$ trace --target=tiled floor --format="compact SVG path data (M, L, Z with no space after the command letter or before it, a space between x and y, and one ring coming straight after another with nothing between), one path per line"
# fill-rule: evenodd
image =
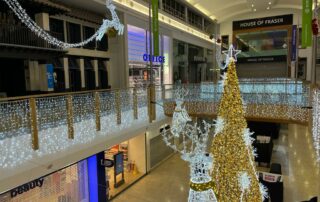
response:
M282 172L284 176L284 202L297 202L309 199L314 196L320 197L320 167L316 164L312 146L312 139L307 127L293 124L283 128L281 130L279 139L275 141L272 162L281 163L282 167ZM181 160L178 155L174 155L174 156L151 172L151 173L113 200L113 202L124 202L128 201L133 202L182 202L187 200L189 188L188 187L189 172L187 164Z

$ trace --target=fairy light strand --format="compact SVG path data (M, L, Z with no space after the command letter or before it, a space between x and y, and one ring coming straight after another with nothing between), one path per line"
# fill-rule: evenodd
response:
M115 10L117 8L112 4L112 0L106 0L106 5L107 9L111 12L112 16L112 20L104 19L102 24L98 30L90 37L82 42L76 43L70 44L72 43L67 43L56 38L52 36L42 28L33 20L31 18L21 6L17 0L3 0L20 20L28 28L33 32L40 38L55 46L65 49L70 48L81 47L89 43L94 40L100 41L108 29L112 27L117 31L119 35L122 35L124 31L124 25L120 23L118 16Z

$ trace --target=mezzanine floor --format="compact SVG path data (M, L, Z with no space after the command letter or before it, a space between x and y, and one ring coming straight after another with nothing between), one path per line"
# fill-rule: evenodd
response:
M272 158L272 162L281 163L282 167L282 171L284 178L284 202L297 202L307 200L314 196L320 197L320 167L315 161L315 156L312 145L312 138L306 126L290 124L287 129L281 129L279 139L275 141ZM175 155L155 169L148 175L113 200L113 202L122 202L126 201L135 202L182 202L187 200L189 188L188 187L189 171L187 163L183 162L178 155ZM266 170L263 168L258 168L261 170Z

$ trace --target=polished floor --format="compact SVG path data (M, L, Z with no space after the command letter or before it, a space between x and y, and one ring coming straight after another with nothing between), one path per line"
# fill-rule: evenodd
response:
M320 167L315 161L315 157L312 146L312 138L308 130L308 127L294 124L290 124L290 125L282 127L280 134L279 139L275 141L272 158L272 162L281 163L284 183L284 202L298 202L308 200L314 196L320 197ZM165 162L155 169L148 175L113 200L113 202L123 202L127 201L134 202L180 202L187 201L188 193L189 189L188 185L189 173L188 165L180 159L179 155L173 155L170 159ZM259 170L266 170L263 168L259 168Z

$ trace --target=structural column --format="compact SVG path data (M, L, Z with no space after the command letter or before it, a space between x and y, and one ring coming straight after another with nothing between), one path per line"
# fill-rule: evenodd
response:
M96 89L100 87L102 86L99 86L99 75L98 64L98 60L96 59L93 60L93 64L95 75L95 83Z
M69 64L68 57L64 57L63 60L64 75L65 79L65 88L66 90L70 89L70 85L69 72Z
M35 20L38 25L45 30L48 31L50 30L50 26L49 15L48 13L37 13L35 16Z
M77 60L78 63L80 68L81 78L81 88L84 89L86 88L85 77L85 71L84 64L84 60L85 59L81 58Z

